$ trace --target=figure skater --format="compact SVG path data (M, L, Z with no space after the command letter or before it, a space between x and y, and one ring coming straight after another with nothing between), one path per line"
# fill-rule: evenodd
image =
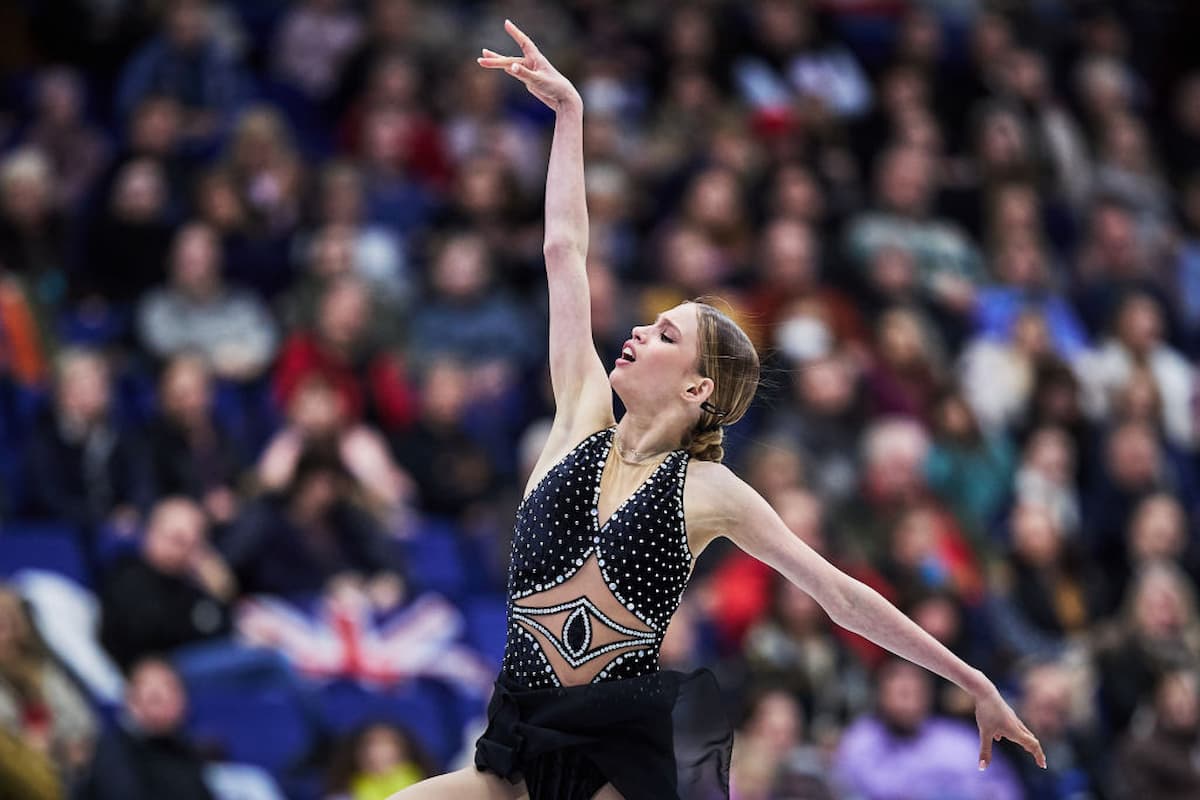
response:
M459 800L659 800L727 797L731 735L713 676L705 669L689 675L658 669L659 646L698 556L713 538L724 535L812 595L835 622L951 681L973 695L981 740L979 769L990 763L993 741L1008 737L1045 765L1042 747L983 673L967 665L871 589L839 571L793 535L765 500L721 463L723 427L735 423L749 408L758 384L759 362L751 341L728 317L704 302L684 302L634 330L608 371L593 348L585 264L588 242L582 143L583 109L580 94L510 20L506 24L523 55L510 58L485 49L478 61L483 68L503 70L557 113L546 186L544 251L550 299L549 358L556 412L551 430L517 511L508 578L507 648L488 710L488 728L476 745L475 766L430 779L394 795L393 800L448 798ZM613 390L628 410L618 423L613 416Z

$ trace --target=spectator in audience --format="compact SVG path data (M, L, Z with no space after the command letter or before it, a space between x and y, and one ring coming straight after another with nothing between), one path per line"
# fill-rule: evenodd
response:
M878 421L864 431L860 445L861 461L859 494L848 497L834 522L840 530L833 540L844 555L851 560L879 564L886 549L893 525L906 510L923 502L927 494L924 476L924 467L930 444L928 437L918 423L902 418L892 418Z
M215 417L213 406L213 377L202 356L184 354L174 357L165 368L159 383L159 414L150 427L149 441L158 495L185 496L202 505L213 524L223 525L233 521L239 507L238 484L244 463L242 450Z
M875 714L858 719L844 733L834 757L834 773L842 791L865 800L886 800L893 798L950 796L960 798L1016 799L1023 796L1021 785L1006 759L997 754L986 772L980 775L974 765L979 745L977 733L968 725L931 715L932 694L928 676L917 666L902 661L890 661L883 667L878 679L878 700Z
M863 423L862 397L853 366L847 356L833 354L800 362L791 375L792 402L783 405L773 417L771 433L785 440L798 449L805 467L805 480L827 503L837 505L851 498L856 488L857 463L855 453Z
M192 500L171 496L159 502L150 516L140 550L113 568L102 588L100 638L105 648L118 664L127 669L141 658L151 654L167 653L184 645L226 635L231 625L229 604L237 589L229 567L207 541L207 523L202 509Z
M1138 366L1144 366L1153 377L1161 403L1161 411L1166 435L1170 442L1181 448L1190 449L1196 445L1194 410L1197 377L1195 370L1182 355L1164 342L1164 322L1162 312L1154 299L1144 294L1131 294L1122 301L1114 318L1113 335L1097 351L1081 360L1078 368L1085 387L1085 400L1088 411L1096 419L1105 417L1111 412L1114 396L1129 380Z
M245 592L300 596L321 595L339 580L363 581L374 598L390 597L394 606L403 594L395 548L374 518L351 501L351 482L340 462L318 452L307 452L298 459L285 490L266 495L247 507L225 539L221 548Z
M175 233L168 176L162 162L152 157L139 156L126 160L115 172L103 208L94 213L87 234L88 253L76 264L73 290L80 300L94 308L100 299L114 306L115 313L129 315L133 305L146 291L166 279L171 243Z
M366 4L366 26L363 37L358 40L354 49L346 58L339 71L338 82L333 100L334 110L343 114L351 102L368 82L368 78L379 62L397 53L412 53L418 58L423 55L422 48L424 44L419 33L422 29L421 8L409 0L372 0Z
M416 398L398 358L384 343L370 341L370 294L365 284L352 276L335 280L328 286L319 300L315 325L292 333L280 354L274 376L274 394L280 406L288 409L301 386L311 378L318 378L333 388L337 395L341 413L348 422L369 421L391 431L401 430L411 424L416 415Z
M935 189L932 156L916 148L893 147L881 156L878 169L875 210L861 214L850 221L846 242L847 256L871 283L879 281L879 255L894 247L912 261L916 284L941 313L956 317L968 314L973 306L976 290L984 277L979 255L967 237L955 227L928 215Z
M436 773L436 766L410 733L392 723L378 722L362 726L346 738L335 755L329 771L325 800L372 800L390 795Z
M947 591L964 601L975 605L980 599L982 579L976 553L972 551L953 517L928 503L917 503L901 513L891 528L887 551L879 562L881 572L903 605L930 591Z
M1140 234L1157 250L1161 249L1171 213L1169 188L1162 176L1150 147L1148 131L1132 113L1114 113L1106 120L1101 139L1095 176L1095 190L1099 193L1116 198L1136 211Z
M1186 505L1194 502L1195 492L1192 468L1186 459L1161 445L1153 428L1143 422L1131 421L1119 424L1109 433L1104 443L1103 462L1085 499L1083 531L1087 534L1090 548L1104 570L1111 573L1119 570L1125 558L1124 533L1136 505L1147 495L1163 490L1177 494Z
M394 226L405 236L427 222L433 211L436 197L448 187L452 176L443 130L423 100L421 90L426 73L413 57L411 47L386 51L372 64L361 86L363 90L339 124L339 136L353 153L361 157L367 176L372 220L377 223Z
M157 800L164 797L173 800L215 800L204 780L204 762L183 731L189 706L186 691L177 673L168 663L149 656L131 665L123 707L117 721L100 739L90 773L80 794L86 800Z
M170 0L163 15L161 32L142 47L127 64L122 74L115 98L118 112L126 119L142 99L151 94L163 94L178 102L182 112L181 131L183 140L200 154L211 154L211 148L227 130L231 116L249 93L248 79L238 62L214 35L212 27L212 11L208 0Z
M425 179L437 186L448 180L449 166L444 163L440 134L434 122L420 117L414 122L411 118L416 112L405 112L388 105L368 110L363 117L359 137L361 141L356 151L364 171L364 198L367 218L376 224L390 226L410 242L425 232L438 207L438 196L420 180L430 170L435 174ZM398 56L394 59L405 66L390 69L411 69L409 63Z
M1036 309L1045 321L1048 344L1056 355L1068 362L1081 354L1089 344L1086 330L1065 295L1052 284L1053 277L1046 252L1037 239L1019 235L1000 244L995 257L995 269L999 282L980 290L974 312L976 332L988 339L1010 341L1020 334L1019 319Z
M1156 685L1167 673L1182 669L1195 671L1200 668L1200 619L1197 614L1194 588L1178 568L1165 562L1155 562L1142 567L1131 583L1117 624L1100 638L1096 658L1100 680L1099 702L1103 718L1110 733L1116 734L1127 729L1139 704L1150 697Z
M1050 360L1049 338L1045 319L1037 310L1022 311L1014 322L1011 339L1000 340L978 337L965 346L959 360L958 369L965 397L981 426L991 433L1004 432L1026 416L1034 393L1038 367Z
M982 429L961 393L947 391L937 402L933 411L935 437L925 465L926 477L931 491L947 504L972 539L977 551L986 552L988 543L986 534L1008 497L1015 465L1015 454L1007 437L1001 431Z
M518 375L540 356L536 338L529 335L527 317L521 313L506 293L494 286L493 265L483 239L471 233L456 233L448 237L437 250L432 267L431 292L427 302L413 313L409 347L424 360L444 353L467 365L483 380L478 389L493 396L512 387Z
M279 77L301 90L315 101L323 101L334 90L344 61L357 46L364 34L364 27L357 11L342 0L306 0L293 6L280 21L272 50L274 70Z
M874 358L864 378L872 416L897 415L908 417L924 424L931 422L934 401L941 388L942 380L941 367L933 332L917 312L902 308L894 308L884 313L879 319L877 326Z
M385 440L378 431L349 417L342 398L334 387L317 374L305 380L298 388L287 408L287 422L269 442L260 457L257 469L260 486L268 492L281 492L291 485L299 462L306 453L322 453L335 462L354 482L355 493L360 494L369 506L386 513L396 510L399 504L412 493L411 478L393 461Z
M47 758L67 784L75 779L91 758L96 732L95 717L86 699L75 684L55 661L40 638L18 594L0 584L0 729L16 736L33 752L32 758Z
M86 100L85 87L78 73L66 68L51 68L38 76L36 91L36 117L26 135L26 142L46 155L56 176L54 192L54 207L68 211L74 211L90 186L104 167L110 152L103 133L86 119Z
M45 155L30 146L10 152L0 160L0 260L8 269L24 278L33 291L38 302L52 308L65 299L64 271L65 220L55 204L52 167Z
M805 743L806 725L803 710L788 691L768 685L749 701L749 712L735 740L735 754L731 779L731 795L740 799L765 800L776 797L801 797L813 800L832 800L837 796L831 784L827 757L818 747Z
M1047 769L1030 768L1018 757L1019 753L1005 744L1001 748L1015 766L1025 790L1026 800L1065 800L1082 797L1106 797L1109 780L1103 746L1079 716L1077 709L1077 675L1060 662L1036 663L1021 673L1021 714L1047 751Z
M1087 222L1085 237L1077 249L1072 302L1094 338L1102 336L1113 322L1117 322L1114 332L1119 340L1124 333L1139 335L1127 345L1139 344L1143 346L1160 344L1165 332L1173 327L1175 321L1160 316L1173 305L1157 267L1157 260L1150 245L1139 233L1132 209L1114 198L1102 196L1093 203ZM1158 314L1154 315L1155 328L1150 326L1150 314L1140 312L1127 322L1138 323L1132 330L1122 332L1118 312L1130 295L1147 295L1158 302Z
M1045 177L1043 182L1050 202L1063 202L1070 210L1083 207L1092 188L1092 168L1083 131L1077 119L1060 97L1056 96L1056 82L1052 77L1045 55L1029 47L1016 47L1011 50L1007 66L1002 76L1007 85L1007 90L1019 104L1029 126Z
M1124 595L1128 578L1141 567L1155 561L1173 562L1184 570L1195 585L1200 585L1197 579L1197 548L1185 510L1177 497L1168 492L1157 492L1146 497L1138 504L1130 519L1126 536L1129 570L1109 577L1111 584L1110 592L1118 598Z
M1078 542L1067 541L1053 514L1038 505L1028 502L1017 506L1010 518L1010 551L1000 578L993 579L992 621L1001 654L1014 660L1030 657L1051 659L1061 657L1074 640L1078 642L1103 607L1103 581L1083 558Z
M1149 729L1134 730L1122 746L1113 772L1114 796L1118 800L1153 797L1157 800L1184 800L1200 794L1200 770L1195 755L1200 743L1200 699L1198 695L1196 670L1172 670L1161 676L1154 689L1152 722Z
M1079 534L1081 510L1076 480L1076 455L1073 440L1061 428L1046 426L1034 430L1028 437L1013 483L1013 501L1018 505L1027 503L1040 508L1051 517L1053 524L1069 539Z
M97 527L107 524L120 532L131 532L152 502L153 488L144 447L138 438L121 430L113 416L109 368L102 356L90 350L65 348L57 357L53 401L39 417L27 453L29 513L37 518L60 520L81 529L89 543Z
M175 237L171 258L171 280L167 286L149 292L139 304L138 327L142 345L156 358L164 360L188 351L201 353L215 374L222 379L241 382L252 381L268 367L277 346L275 324L265 306L253 294L228 287L222 281L220 243L212 229L200 223L193 223L182 228Z
M366 218L364 175L350 162L334 162L321 172L318 188L320 199L319 218L322 225L335 228L351 237L353 272L370 286L373 295L388 314L398 314L410 299L413 289L407 253L403 241L389 225L374 222Z
M748 304L748 310L761 330L768 331L779 325L790 325L796 318L817 320L826 331L834 348L849 344L861 352L868 346L868 334L859 311L848 297L835 288L822 283L819 239L812 226L804 221L781 217L769 223L761 233L760 279ZM787 337L782 330L779 338Z
M415 425L392 441L397 462L412 476L416 483L422 511L451 518L469 515L476 505L486 501L495 491L499 477L486 452L471 436L465 425L472 392L470 372L452 358L435 355L425 367L421 389L421 413Z
M246 230L265 248L274 248L276 240L287 240L297 229L303 209L304 165L293 144L292 133L286 118L272 106L258 104L243 111L238 118L226 147L222 166L234 184L246 216ZM282 287L259 278L253 285L264 295ZM270 275L274 280L282 283L280 276ZM245 277L254 280L253 272Z
M776 686L787 691L803 710L805 718L817 727L834 728L858 709L856 705L866 692L867 678L861 666L833 633L826 614L809 595L775 574L771 584L770 603L766 618L748 631L742 649L750 669L752 683Z

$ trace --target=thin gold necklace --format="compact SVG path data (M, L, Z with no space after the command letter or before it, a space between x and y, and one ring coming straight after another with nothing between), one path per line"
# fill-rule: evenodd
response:
M644 453L634 450L627 451L635 457L631 459L627 456L627 452L621 444L615 434L613 440L618 455L622 461L632 465L641 465L651 458L671 452L670 450L653 453Z

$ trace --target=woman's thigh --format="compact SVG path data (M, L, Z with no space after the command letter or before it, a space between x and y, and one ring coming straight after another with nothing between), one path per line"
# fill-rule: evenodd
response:
M523 783L514 785L495 775L477 770L473 767L467 767L462 769L425 780L407 788L392 796L389 800L518 800L527 797L527 792Z

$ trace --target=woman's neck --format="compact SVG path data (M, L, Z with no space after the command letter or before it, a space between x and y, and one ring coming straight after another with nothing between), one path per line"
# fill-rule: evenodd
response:
M682 446L686 433L687 422L678 418L673 414L665 412L653 415L642 415L627 411L618 424L614 436L614 443L626 460L644 461L674 450Z

